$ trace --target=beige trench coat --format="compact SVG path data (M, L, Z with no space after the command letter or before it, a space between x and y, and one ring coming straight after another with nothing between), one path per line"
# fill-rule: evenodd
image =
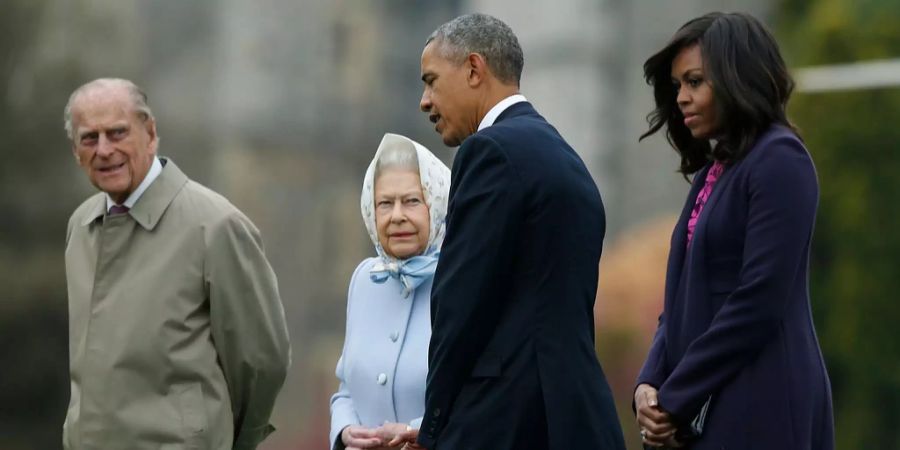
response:
M155 449L254 449L273 429L268 420L291 359L286 324L274 274L264 255L260 235L253 223L222 196L188 179L172 161L163 161L166 167L127 214L106 216L105 194L99 193L83 203L69 219L65 256L69 305L71 397L63 432L65 449Z

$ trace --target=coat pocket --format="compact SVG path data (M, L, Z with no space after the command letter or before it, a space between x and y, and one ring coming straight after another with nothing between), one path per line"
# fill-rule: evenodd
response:
M188 444L188 448L203 448L202 442L208 426L206 411L206 407L203 395L201 383L190 383L177 387L177 399L182 421L182 427L186 443Z

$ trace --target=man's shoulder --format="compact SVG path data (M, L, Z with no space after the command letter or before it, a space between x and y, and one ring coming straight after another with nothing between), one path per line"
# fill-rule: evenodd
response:
M189 178L180 193L174 198L172 206L178 211L178 215L189 222L204 224L212 230L223 229L236 226L256 230L255 226L249 218L223 195Z
M474 135L482 139L492 141L502 148L526 148L540 145L544 140L563 140L557 130L531 107L511 116L504 117L492 125L481 130Z
M222 217L241 212L225 196L189 178L180 195L176 197L175 202L189 203L191 209L199 215L206 217Z
M568 147L566 142L554 127L538 114L524 114L506 118L488 127L481 130L467 139L471 147L476 148L493 147L504 153L511 162L536 159L549 148Z
M505 141L522 139L522 132L546 132L549 124L539 114L529 114L527 115L518 115L501 120L488 127L484 128L476 134L496 140Z

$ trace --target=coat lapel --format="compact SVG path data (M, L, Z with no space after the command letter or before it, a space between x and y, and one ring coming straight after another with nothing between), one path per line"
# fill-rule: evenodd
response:
M187 176L170 160L166 158L160 158L164 165L163 170L147 189L128 213L144 228L149 231L155 227L169 205L188 180ZM89 206L88 211L82 218L80 222L83 226L87 226L106 214L106 195L96 195L93 204Z
M705 241L708 218L715 207L719 199L723 196L723 192L727 190L730 181L740 162L738 162L733 165L726 168L717 181L710 195L699 216L695 227L693 241L689 253L688 258L692 260L695 256L703 258L705 254Z
M665 299L666 303L675 298L682 270L684 266L687 241L687 224L698 194L702 187L707 174L712 164L708 165L695 174L692 185L684 205L678 221L675 226L671 240L667 271L665 291Z
M92 201L93 203L89 206L86 214L82 217L80 222L82 226L87 226L95 221L106 213L106 195L101 192L93 197Z

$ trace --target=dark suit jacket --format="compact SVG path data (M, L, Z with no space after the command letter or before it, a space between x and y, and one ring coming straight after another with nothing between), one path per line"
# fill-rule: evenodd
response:
M834 445L830 385L812 321L808 292L808 258L818 200L818 186L814 166L806 148L791 130L777 125L761 136L746 157L722 173L698 220L690 248L686 248L687 221L710 166L698 172L672 237L667 273L664 309L654 341L638 381L659 388L659 405L672 414L682 427L694 417L708 398L712 398L704 432L691 449L832 449Z
M431 450L625 449L610 390L595 355L593 312L602 242L605 230L605 216L598 189L579 156L529 103L518 103L505 110L493 125L465 139L453 164L446 234L432 292L433 335L430 342L425 414L418 441Z

